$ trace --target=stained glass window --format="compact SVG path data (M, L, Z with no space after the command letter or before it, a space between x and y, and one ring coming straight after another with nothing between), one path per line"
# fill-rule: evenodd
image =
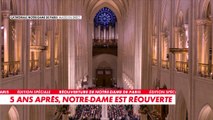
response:
M105 7L101 9L100 9L98 13L96 15L94 19L95 27L99 26L100 24L101 28L108 28L110 26L115 27L115 23L117 22L117 19L114 13L113 12L113 11L106 7Z

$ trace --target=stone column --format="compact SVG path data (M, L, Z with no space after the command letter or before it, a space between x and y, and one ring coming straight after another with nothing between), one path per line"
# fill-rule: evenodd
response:
M175 48L180 48L181 47L180 45L181 37L180 39L181 33L181 27L175 27ZM180 54L176 54L175 57L176 62L177 61L181 61L181 59ZM179 67L179 66L178 65L178 67Z
M17 35L15 38L15 47L17 47L13 50L15 50L15 61L19 61L20 62L19 67L20 72L23 72L23 60L21 56L23 56L22 49L21 49L23 46L22 42L23 44L23 37L24 39L23 34L23 21L19 21L21 20L15 22L17 23L15 28L18 28L16 29Z
M125 54L123 53L124 51L123 52L124 48L123 50L124 40L123 42L124 38L124 28L123 24L124 22L120 20L117 24L117 26L119 37L117 43L118 49L117 47L118 52L117 50L118 54L117 61L120 61L117 64L117 76L116 80L117 86L123 88L123 81L122 72L126 70L125 69L126 65L122 64L126 62L123 60L127 59L125 58ZM113 27L111 27L111 39L115 39L113 37Z
M92 38L91 33L93 25L93 23L88 21L88 29L87 27L88 31L87 33L88 39L88 44L87 42L88 50L88 74L89 78L88 81L88 85L91 86L93 85L93 76L94 78L93 73L93 68L92 70L93 66L93 62L92 64L93 57L92 52L93 47L92 49L93 45L92 44ZM99 35L99 40L101 38L100 35L100 26L98 27Z
M75 30L75 26L76 27L73 21L69 21L68 24L69 28L68 26L68 33L71 33L69 34L68 35L68 87L69 89L73 89L77 87L75 85L77 81L76 78L76 65L77 67L76 60L76 39L75 41L76 35L74 34Z
M144 47L143 43L149 44L145 41L145 35L141 33L145 30L142 29L145 27L142 23L146 23L146 20L141 16L145 15L145 8L143 8L144 6L141 7L141 4L145 4L145 2L143 1L139 1L135 4L136 10L136 14L135 18L136 20L136 25L135 32L136 30L135 36L134 47L134 52L133 57L134 55L134 62L133 60L134 66L135 67L131 69L133 70L131 71L134 76L134 78L131 77L131 81L132 79L134 84L134 89L148 88L148 83L144 82L147 81L143 78L145 78L145 75L143 77L143 74L146 74L142 69L146 67L141 65L147 61L144 58L143 60L143 56L146 56L145 50L144 52ZM139 105L135 105L134 104L133 109L134 114L138 115ZM144 79L144 81L141 80ZM136 15L139 14L141 15ZM143 87L142 85L143 83Z
M209 34L211 34L209 30L210 24L211 26L211 21L206 19L202 20L197 20L198 30L197 32L198 36L198 46L199 44L198 49L198 56L201 56L198 59L198 63L204 64L208 64L209 58L209 47L210 49L209 43L210 39ZM206 66L198 66L199 70L202 73L200 74L204 74L207 75ZM208 66L208 71L209 73L210 69Z
M4 62L9 62L9 17L11 12L9 11L5 11L7 10L3 11L2 10L3 19L4 31L3 29L4 35L4 39L3 37L4 43ZM4 66L4 70L7 70L5 71L9 70L9 66Z

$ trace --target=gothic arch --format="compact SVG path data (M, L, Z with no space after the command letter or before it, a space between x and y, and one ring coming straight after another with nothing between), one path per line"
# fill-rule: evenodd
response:
M96 13L98 13L98 12L101 8L106 7L112 10L116 16L117 18L118 23L120 20L121 22L121 16L122 16L120 11L118 7L115 7L107 2L103 3L98 6L96 6L93 8L92 9L90 13L88 13L89 16L88 17L90 22L92 23L95 17Z
M126 12L128 8L129 4L130 3L126 0L120 1L122 0L115 0L117 1L111 0L100 0L102 1L96 0L89 0L91 1L83 2L83 4L87 12L87 14L88 16L89 14L88 19L90 16L95 17L91 15L93 14L92 13L95 11L97 12L95 12L96 14L99 9L101 9L103 7L112 7L109 9L113 9L114 8L113 12L117 11L119 13L115 16L119 17L118 14L121 14ZM108 5L106 6L103 5ZM97 9L98 7L98 10L96 10Z
M11 120L20 120L18 111L15 106L11 106L8 112L9 118Z
M179 120L186 120L186 117L188 117L187 113L188 115L188 112L186 102L183 96L183 95L182 91L180 91L177 97L177 99L176 104L177 102L176 109L176 119Z
M202 11L199 11L200 15L199 14L200 18L206 18L208 14L209 10L208 12L209 8L209 7L212 8L209 6L212 6L210 0L204 0L202 3L202 0L200 1L200 5L198 5L202 8L200 10ZM211 8L210 11L211 13Z
M201 111L200 109L198 120L212 120L213 118L213 111L212 107L208 104L207 104L203 107L202 107Z
M1 0L1 6L2 8L0 9L5 10L11 10L12 14L17 14L18 10L18 8L16 0Z
M125 12L123 13L127 12L128 6L124 3L127 1L121 0L117 0L113 2L115 2L115 5L116 3L118 7L119 6L121 8L123 8L121 12Z
M98 68L110 68L110 64L108 62L104 61L103 60L100 64L99 62Z

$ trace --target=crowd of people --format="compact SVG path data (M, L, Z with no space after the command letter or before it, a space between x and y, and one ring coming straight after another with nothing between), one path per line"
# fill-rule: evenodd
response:
M139 117L139 116L133 114L133 109L132 105L108 105L107 109L108 113L108 116L109 120L140 120ZM70 117L70 120L101 120L102 106L100 105L78 105L76 108L76 112L74 116Z
M108 116L109 120L140 120L139 117L139 116L133 114L133 106L131 105L108 105L107 108ZM70 117L70 120L101 120L102 108L102 106L100 105L79 105L76 107L76 111L74 116ZM93 89L111 89L109 88L100 88L90 87L86 89L88 89L92 90ZM117 87L113 87L113 89L123 89L118 87Z
M102 109L101 105L79 105L76 107L76 111L75 115L70 118L70 120L100 120L101 116L101 113Z
M139 120L139 116L133 114L133 109L132 105L109 105L108 108L108 116L110 120Z
M120 120L128 116L126 116L127 114L127 113L123 105L109 105L108 108L108 116L110 120L116 120L120 119Z

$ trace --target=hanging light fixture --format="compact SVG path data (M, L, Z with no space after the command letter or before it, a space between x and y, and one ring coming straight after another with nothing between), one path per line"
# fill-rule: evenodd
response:
M4 28L3 24L1 27L1 30L5 29Z

